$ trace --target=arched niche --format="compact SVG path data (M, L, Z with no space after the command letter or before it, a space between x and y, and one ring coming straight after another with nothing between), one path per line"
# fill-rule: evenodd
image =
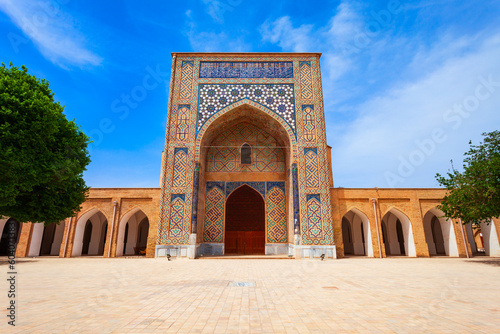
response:
M149 220L144 212L138 208L134 208L125 214L121 219L119 225L116 252L116 256L131 255L138 255L142 249L146 247L143 242L145 238L147 243L147 234L149 230ZM144 226L148 227L145 234L144 231Z
M284 125L264 111L249 105L243 104L220 115L212 121L198 135L197 143L198 155L200 165L199 174L198 211L198 242L210 243L212 249L218 248L217 252L210 251L206 254L221 253L223 248L219 221L224 219L220 215L215 218L207 218L205 210L208 206L212 207L206 188L207 182L221 182L223 187L231 182L251 183L258 182L265 188L268 182L284 182L284 192L283 201L279 204L284 206L284 218L276 226L284 227L286 234L286 240L293 240L293 229L291 187L291 173L287 173L293 160L293 148L295 144L295 139ZM241 147L246 144L251 147L252 165L241 164ZM279 242L266 244L266 253L269 245L269 252L283 252L284 248L280 246ZM206 237L208 228L212 231L216 230L216 236L211 232L210 237ZM215 159L216 153L224 158L230 156L227 160ZM266 211L266 223L270 219ZM264 201L268 200L263 190ZM224 166L224 168L214 168L214 166Z
M392 207L384 216L382 219L382 223L384 227L384 238L387 255L404 255L410 257L416 257L416 249L410 220L404 213Z
M456 236L452 220L443 217L444 213L440 210L436 208L431 208L424 216L423 221L425 237L427 243L430 256L443 255L454 257L458 257L459 256Z
M201 136L197 150L199 153L199 161L203 169L206 164L207 153L214 143L219 137L239 124L250 124L262 130L272 136L283 150L285 155L285 159L286 166L290 166L292 150L290 137L284 126L264 112L248 105L242 105L227 112L215 119L205 131L199 133L198 136ZM249 142L245 141L233 146L240 146Z
M345 254L360 255L364 255L369 257L373 257L373 249L370 225L368 218L363 212L356 208L352 208L343 216L342 223L342 232L344 237L344 227L350 229L350 240L348 243L348 250L350 252ZM344 247L346 246L346 242L344 240Z
M105 243L109 241L106 235L106 231L102 231L107 225L107 218L98 208L94 208L82 215L78 220L75 229L73 244L72 256L81 256L84 245L84 239L86 227L87 227L87 231L92 230L88 241L88 255L103 255L102 252L104 249ZM87 223L91 223L91 228L89 228Z

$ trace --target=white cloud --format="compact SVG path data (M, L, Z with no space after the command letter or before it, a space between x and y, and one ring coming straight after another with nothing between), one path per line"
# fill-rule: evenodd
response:
M342 43L346 43L351 42L353 36L354 36L360 32L363 26L363 21L355 9L353 4L348 2L342 2L337 8L337 12L331 19L329 24L328 31L329 38L337 44Z
M259 28L264 41L268 41L272 43L277 44L285 51L300 52L313 52L312 48L316 47L312 34L313 25L302 25L298 28L294 28L289 16L284 16L272 22L266 22Z
M89 64L92 65L99 65L103 59L85 47L86 42L84 37L76 30L74 18L63 11L59 3L52 1L43 1L0 0L0 9L5 12L18 27L30 38L39 50L47 59L56 64L63 67L68 64L80 66Z
M279 45L283 51L294 52L323 52L322 63L323 79L327 85L349 71L352 65L352 59L353 37L361 32L363 28L363 20L356 10L357 6L355 3L344 1L338 6L335 14L325 26L321 27L315 27L311 24L304 24L296 28L293 25L292 19L288 16L281 17L273 21L266 21L259 28L263 41Z
M416 67L419 60L423 66L422 70L428 67L435 68L417 80L398 83L384 93L357 106L360 116L346 123L343 129L338 128L328 132L334 147L333 162L337 180L342 180L340 185L359 186L403 186L407 187L438 186L433 177L437 172L444 173L450 166L449 159L454 159L456 167L460 167L464 153L468 148L468 141L472 139L478 144L482 132L491 131L500 127L500 69L497 65L500 54L500 32L484 40L473 51L463 52L457 57L457 43L441 44L425 53L425 57L420 53L416 55L411 66ZM478 44L475 38L462 38L459 42L463 47L470 50L470 46ZM433 138L433 131L442 131L443 143ZM434 63L430 64L427 59L434 59ZM493 84L483 84L491 80Z
M418 31L406 33L396 30L397 15L404 15L402 7L391 14L386 10L365 16L359 3L347 0L340 3L328 24L323 26L303 25L297 28L288 16L265 22L261 27L262 40L278 45L285 51L322 51L322 73L328 140L332 146L334 179L337 186L358 187L437 187L434 174L447 172L452 158L456 166L460 167L470 139L477 143L481 140L481 133L498 129L500 125L500 84L491 88L494 92L487 92L484 87L479 89L481 96L490 95L484 99L477 99L477 90L491 75L492 81L500 83L500 69L497 64L500 57L500 33L488 29L474 35L459 34L450 29L437 33L432 41L419 35ZM468 103L471 111L460 116L453 108ZM320 48L312 50L302 45ZM443 131L439 137L435 131Z

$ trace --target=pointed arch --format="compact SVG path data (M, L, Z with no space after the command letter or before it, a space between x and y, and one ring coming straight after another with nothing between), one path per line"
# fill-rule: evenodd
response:
M365 255L369 257L374 257L372 238L371 233L370 222L367 215L361 210L356 207L352 207L346 211L342 217L346 219L349 222L351 230L352 246L354 255Z
M282 129L282 133L286 135L288 143L291 147L290 154L292 160L296 160L296 150L297 142L295 133L291 127L278 115L270 109L264 106L254 102L246 98L241 100L227 106L211 116L203 125L197 134L195 148L195 161L200 161L201 147L207 132L216 122L232 113L235 110L241 107L248 107L254 112L266 115L272 119L274 124L278 123Z
M265 182L237 182L240 183L237 187L233 189L228 189L226 186L226 201L234 192L243 187L246 186L250 188L259 194L265 202L265 194L262 192L266 191L262 189L258 189L255 187L255 183L263 184L264 187Z
M116 242L117 244L116 248L115 256L132 255L137 255L139 252L139 248L138 244L137 239L139 235L139 231L140 225L142 221L147 220L149 225L149 219L145 212L139 206L135 206L124 214L120 220L118 227L118 233ZM125 238L125 234L127 223L128 225L128 231L126 241Z
M102 230L103 224L108 223L108 218L98 207L93 207L86 211L78 220L75 227L75 231L73 239L73 243L72 256L81 256L83 247L83 240L86 224L88 220L92 225L92 233L90 238L89 251L89 255L97 255L99 252L99 244L102 239ZM104 244L108 242L108 240L104 240Z
M430 255L444 255L454 257L459 257L457 240L452 220L445 217L443 212L435 207L428 210L423 217L424 233Z
M479 225L466 224L466 230L469 241L472 251L476 255L482 253L487 256L500 257L500 244L495 224L492 220L489 224L484 223L484 222Z
M386 242L390 242L388 246L386 243L386 249L389 245L390 255L405 255L409 257L416 257L416 250L411 223L409 218L401 210L392 207L387 210L382 219L382 222L386 224L386 231L387 235ZM400 233L398 236L398 221L401 227Z

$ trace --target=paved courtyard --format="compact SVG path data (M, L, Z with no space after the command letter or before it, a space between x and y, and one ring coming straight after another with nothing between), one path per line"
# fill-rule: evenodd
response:
M137 258L108 259L83 257L70 259L48 258L18 259L17 314L15 331L8 324L5 315L1 317L0 332L47 333L258 333L500 333L500 259L476 258L472 260L445 258L416 259L406 258L373 259L355 258L325 261L277 259L230 259L168 260ZM6 280L2 279L2 309L8 305ZM6 278L8 269L3 257L0 267Z

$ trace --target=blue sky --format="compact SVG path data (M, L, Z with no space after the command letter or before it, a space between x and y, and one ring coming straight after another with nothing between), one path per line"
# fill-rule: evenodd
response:
M237 0L145 1L106 1L46 0L42 1L0 0L0 61L26 65L32 74L49 80L58 101L65 105L67 117L75 120L94 141L90 148L92 161L85 173L87 184L93 187L158 187L166 122L168 89L172 52L323 52L321 63L328 143L331 147L335 187L436 187L435 173L448 171L451 158L459 168L470 139L477 144L481 139L481 133L500 129L500 1L280 1ZM144 77L151 72L158 73L140 102L129 107L127 113L117 112L126 96L142 85Z

